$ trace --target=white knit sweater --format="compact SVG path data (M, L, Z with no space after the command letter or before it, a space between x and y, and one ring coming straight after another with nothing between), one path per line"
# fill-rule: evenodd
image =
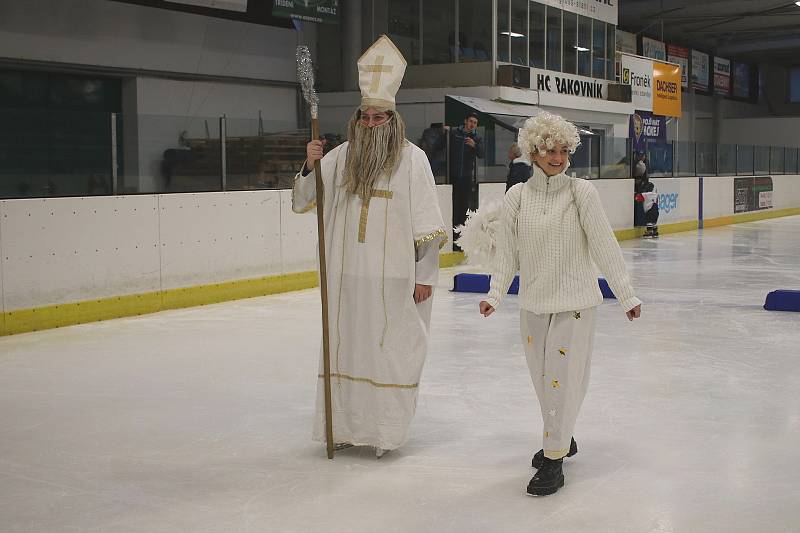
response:
M635 296L621 251L602 207L599 195L592 183L583 179L571 178L563 173L548 178L537 165L533 165L533 174L527 182L513 186L505 195L501 224L493 266L490 290L486 301L496 309L519 268L520 275L519 304L524 309L539 314L575 311L599 305L603 300L598 284L594 262L605 277L624 310L628 311L641 303Z

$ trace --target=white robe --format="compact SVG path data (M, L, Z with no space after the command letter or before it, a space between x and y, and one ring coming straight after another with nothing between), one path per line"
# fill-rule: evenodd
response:
M321 161L325 197L324 214L327 269L334 442L376 446L388 450L397 448L407 440L408 428L415 411L419 383L426 355L432 297L418 305L412 300L415 284L435 285L438 278L438 251L447 238L437 198L435 184L427 157L421 149L408 142L402 149L400 161L394 174L379 178L367 210L360 198L341 188L348 142L330 151ZM313 172L305 176L297 175L293 190L293 211L298 212L311 211L315 206L315 178ZM325 425L323 367L320 360L314 432L314 440L325 441Z

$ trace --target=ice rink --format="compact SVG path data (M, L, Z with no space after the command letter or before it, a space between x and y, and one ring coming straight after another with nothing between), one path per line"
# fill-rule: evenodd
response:
M449 293L455 269L443 270L435 297L431 344L409 443L377 461L369 449L350 449L327 461L323 447L310 439L320 339L317 289L0 338L0 532L15 532L584 532L795 532L800 530L800 313L767 312L761 308L768 290L800 288L800 216L622 242L643 308L643 318L630 324L617 304L608 300L600 307L591 383L575 432L580 452L565 462L566 485L555 495L536 499L526 495L531 455L541 447L539 410L521 348L516 297L509 297L495 315L485 319L476 312L480 295Z

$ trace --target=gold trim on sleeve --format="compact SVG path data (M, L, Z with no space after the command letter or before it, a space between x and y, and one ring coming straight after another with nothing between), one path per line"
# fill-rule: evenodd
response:
M313 200L310 204L298 212L300 214L306 213L316 208L316 200Z
M440 250L448 241L448 237L446 232L442 229L439 229L414 241L415 247L419 248L418 247L422 245L439 237L444 237L438 246Z

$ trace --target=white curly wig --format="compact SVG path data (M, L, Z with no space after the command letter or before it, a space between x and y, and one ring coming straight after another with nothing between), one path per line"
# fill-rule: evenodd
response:
M542 112L537 115L527 119L519 132L518 143L524 154L533 155L535 150L543 157L548 149L552 149L558 144L565 144L570 154L574 154L580 143L580 138L576 126L560 116L546 112Z

